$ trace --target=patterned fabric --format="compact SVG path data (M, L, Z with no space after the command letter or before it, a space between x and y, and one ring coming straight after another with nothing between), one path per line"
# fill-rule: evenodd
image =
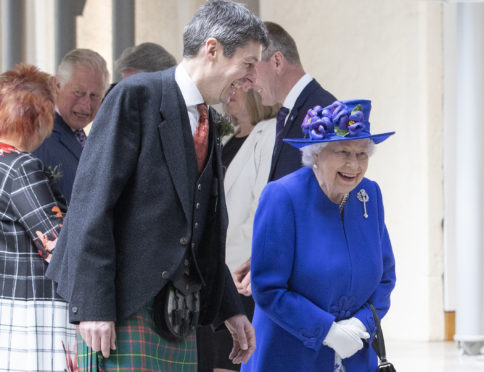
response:
M64 351L61 344L73 345L75 341L74 327L69 324L67 304L55 294L55 284L44 276L52 251L52 247L61 228L65 209L64 200L57 201L51 186L51 181L40 160L27 153L22 153L8 145L0 144L0 224L2 232L0 236L0 371L63 371L65 367Z
M341 357L336 353L335 352L335 357L334 372L346 372L346 370L343 364Z
M81 145L83 148L87 139L87 137L83 129L76 129L78 130L74 130L74 134L76 138Z
M206 104L200 104L196 106L200 115L197 128L194 134L194 142L195 150L197 161L197 168L200 173L205 163L206 158L208 149L208 135L209 131L208 114L208 108Z
M62 346L62 341L71 348L75 345L75 328L68 321L68 307L67 303L55 300L45 301L24 301L0 299L0 371L63 371L66 367L65 355Z
M152 318L152 301L142 308L139 312L116 324L116 350L111 352L110 358L105 359L100 352L93 352L82 340L78 331L77 338L78 367L80 372L85 371L99 372L104 371L151 371L174 372L197 372L197 354L195 334L192 335L183 342L179 343L169 342L159 336L155 331L155 325Z

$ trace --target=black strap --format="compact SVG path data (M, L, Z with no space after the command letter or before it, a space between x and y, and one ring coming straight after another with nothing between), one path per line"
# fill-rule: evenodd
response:
M372 343L372 345L376 352L381 362L387 362L385 347L383 334L379 318L375 308L371 303L370 305L371 311L372 311L376 328L376 335Z

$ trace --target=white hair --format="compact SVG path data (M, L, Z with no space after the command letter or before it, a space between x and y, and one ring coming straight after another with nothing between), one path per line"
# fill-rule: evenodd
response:
M70 51L63 58L58 68L57 74L61 87L62 87L71 79L73 70L75 66L84 66L95 72L99 72L103 78L104 93L109 87L109 78L110 78L106 63L104 59L101 55L94 51L87 49L78 48Z
M314 155L319 154L330 142L320 142L322 143L317 143L300 148L302 155L302 162L303 166L312 166L315 162ZM368 154L369 156L373 155L376 147L374 142L370 139L368 142Z

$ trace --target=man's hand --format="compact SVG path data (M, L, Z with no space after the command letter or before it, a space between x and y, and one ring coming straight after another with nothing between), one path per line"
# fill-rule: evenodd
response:
M246 296L252 296L251 285L250 271L251 263L251 258L250 258L233 272L233 279L236 287L239 293Z
M246 363L254 352L256 347L255 332L254 328L245 315L238 314L226 320L225 324L232 336L233 340L233 348L228 358L235 364Z
M85 321L80 323L79 328L82 338L91 349L96 352L101 351L104 358L108 358L110 355L110 350L116 350L116 342L115 323L112 321Z

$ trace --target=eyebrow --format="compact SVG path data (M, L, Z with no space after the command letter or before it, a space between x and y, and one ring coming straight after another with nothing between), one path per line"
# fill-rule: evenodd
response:
M258 60L259 59L255 56L250 56L245 58L244 57L244 61L249 62L255 61L256 63Z

